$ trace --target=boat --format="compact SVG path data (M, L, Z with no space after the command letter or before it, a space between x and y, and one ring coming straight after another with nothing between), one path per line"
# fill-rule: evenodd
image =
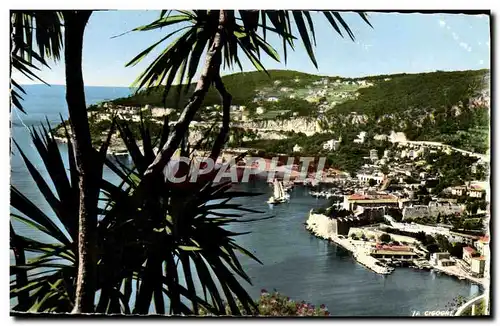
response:
M283 183L275 179L273 183L274 189L273 196L271 196L267 202L268 204L272 204L274 205L286 202L290 199L289 195L285 192L283 185Z

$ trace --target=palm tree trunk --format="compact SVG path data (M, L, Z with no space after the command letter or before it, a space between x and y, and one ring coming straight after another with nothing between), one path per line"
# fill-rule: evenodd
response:
M184 109L176 125L172 134L152 163L146 171L144 176L148 178L152 178L162 172L164 168L180 144L189 127L190 122L192 121L196 113L201 106L208 91L215 78L220 75L220 69L222 58L222 39L224 36L224 30L227 18L227 12L220 9L219 14L218 30L214 37L213 41L206 55L205 64L198 81L192 97Z
M66 98L72 130L76 161L79 174L80 203L79 214L78 261L78 270L74 308L72 313L89 313L94 311L95 286L96 282L96 263L95 254L96 248L97 208L99 189L99 169L96 165L97 153L92 146L86 107L82 69L83 36L86 24L92 11L63 11L65 25L64 46L66 81Z
M214 84L220 95L222 99L223 118L222 122L222 126L220 131L213 145L210 157L212 160L216 161L222 151L223 147L227 140L227 136L229 132L230 116L230 109L232 98L231 94L227 92L219 74L214 80Z
M15 259L15 266L21 266L26 264L25 251L24 247L18 237L13 228L11 222L10 227L10 246L13 251ZM18 294L18 304L16 308L17 311L26 311L30 308L30 303L29 292L24 291ZM27 270L19 269L16 274L16 287L21 288L28 284Z

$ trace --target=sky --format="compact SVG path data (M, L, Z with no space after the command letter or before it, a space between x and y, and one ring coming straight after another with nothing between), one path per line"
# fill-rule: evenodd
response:
M314 13L317 46L315 52L318 65L318 70L313 65L299 41L294 52L288 54L287 64L266 57L262 61L266 69L288 69L321 75L351 77L356 77L382 74L426 72L440 70L448 71L490 68L490 24L488 15L433 14L368 13L373 29L368 25L355 13L342 13L357 38L353 42L347 35L339 36L321 13ZM169 27L153 31L131 32L118 37L113 37L157 19L160 12L151 10L137 11L96 11L91 16L84 35L83 70L85 86L130 86L139 75L155 58L158 53L167 46L170 39L163 43L140 63L133 67L125 67L126 63L143 50L173 30ZM43 68L38 75L50 84L64 84L64 65L62 61L50 63L51 69ZM249 61L242 60L244 71L256 70ZM14 73L14 77L24 84L36 83ZM269 42L279 48L281 42L276 38L268 37ZM238 67L233 70L223 70L224 74L239 72Z

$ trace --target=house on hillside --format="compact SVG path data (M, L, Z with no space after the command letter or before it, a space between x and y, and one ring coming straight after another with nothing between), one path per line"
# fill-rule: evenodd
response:
M295 144L293 148L293 152L301 152L303 148L297 144Z
M324 143L323 144L323 149L325 150L334 151L338 150L339 147L342 140L342 138L341 136L338 140L332 139Z
M469 197L478 198L483 198L483 196L485 196L486 191L481 186L477 185L471 185L469 188L468 195Z
M388 139L388 136L383 134L379 134L381 135L376 135L372 138L375 140L384 141Z
M364 143L366 135L366 132L363 131L358 134L356 139L354 139L353 143Z
M262 107L257 107L256 110L256 114L259 114L260 115L264 113L265 111L266 110Z
M396 132L392 131L389 137L389 141L393 143L395 143L406 142L407 140L405 134L402 132Z

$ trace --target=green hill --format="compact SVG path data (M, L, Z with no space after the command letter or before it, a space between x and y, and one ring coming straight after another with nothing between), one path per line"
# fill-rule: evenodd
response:
M345 78L333 76L322 76L287 70L269 70L270 77L262 72L246 72L222 76L227 89L233 96L233 105L246 107L247 120L289 120L295 117L306 117L319 121L325 131L341 136L350 143L360 131L366 131L369 137L379 134L386 134L393 130L405 132L408 139L438 141L469 150L484 153L488 148L489 113L488 70L476 70L447 72L439 71L428 73L384 75L353 78ZM139 107L148 104L154 107L164 107L181 109L196 85L190 84L187 92L177 97L178 86L174 86L163 102L163 88L156 88L112 101L114 104ZM219 95L212 86L205 99L204 106L195 119L201 121L209 121L221 102ZM264 108L265 113L256 113L257 106ZM287 148L294 144L283 145L283 139L278 147ZM179 106L175 107L178 99Z
M252 106L253 100L259 90L268 87L273 87L276 80L282 81L281 87L302 87L323 77L319 76L289 70L268 70L270 77L265 73L256 71L252 72L244 72L223 76L222 79L228 91L233 96L233 103L237 105L248 105ZM176 107L177 95L179 86L173 86L164 104L163 99L163 87L154 88L148 91L143 91L126 98L120 98L111 102L118 105L137 106L143 106L147 104L159 107ZM221 103L220 97L216 90L212 87L205 98L204 105L208 106ZM189 97L195 89L195 83L188 86L187 94L185 93L186 87L184 84L179 100L181 106L186 103ZM297 78L301 79L299 83L292 82Z
M365 78L375 81L375 86L359 90L359 97L336 106L332 114L356 112L377 116L394 113L411 108L427 109L458 105L460 101L464 103L481 89L483 79L486 75L487 70L478 70L474 71L465 71L445 72L441 71L429 73L409 74L402 74L390 76L378 76ZM390 77L388 81L383 80Z

